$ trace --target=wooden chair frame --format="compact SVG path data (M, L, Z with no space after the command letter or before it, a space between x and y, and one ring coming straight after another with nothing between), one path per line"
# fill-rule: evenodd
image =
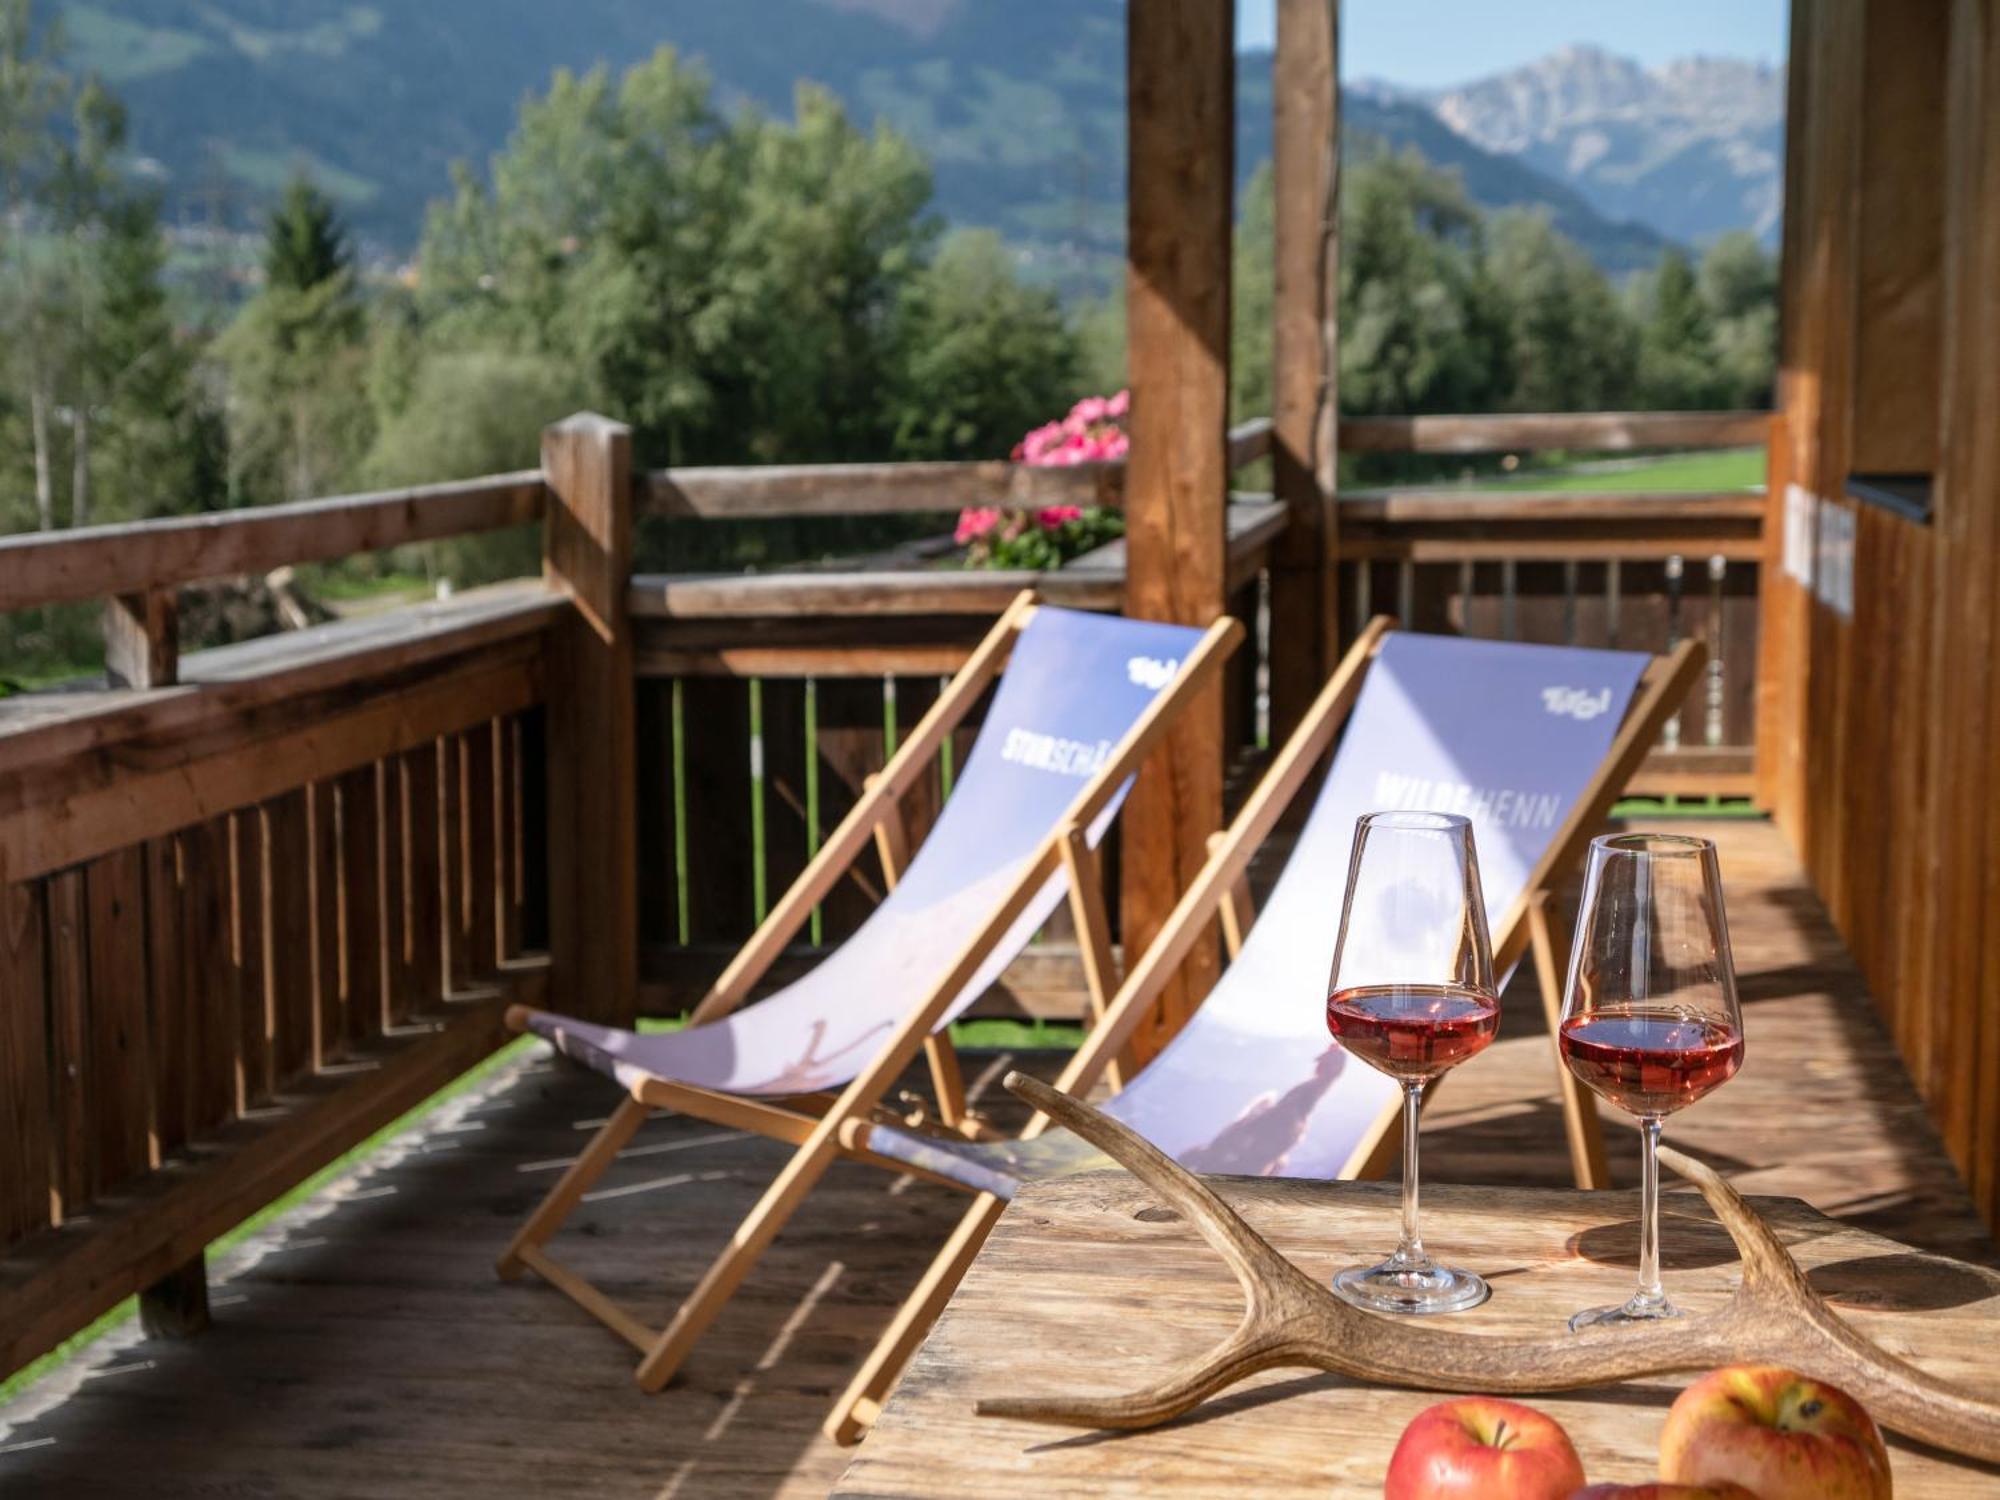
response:
M1366 673L1395 621L1378 615L1362 631L1227 830L1211 836L1209 857L1055 1084L1066 1092L1085 1093L1113 1072L1138 1027L1210 922L1219 923L1228 955L1236 956L1253 918L1246 880L1250 863L1332 747L1358 696ZM1574 1178L1581 1189L1610 1185L1595 1102L1562 1065L1554 1044L1568 959L1548 920L1554 882L1575 865L1621 792L1697 679L1707 653L1690 639L1648 665L1609 752L1495 929L1493 955L1496 973L1506 973L1532 949L1564 1106L1566 1136ZM1004 1199L980 1194L828 1416L823 1430L838 1443L858 1441L1004 1210ZM1400 1096L1376 1120L1340 1172L1342 1178L1379 1176L1397 1156ZM1050 1122L1038 1114L1023 1131L1024 1139L1040 1134Z
M777 1100L731 1095L653 1077L639 1081L514 1237L496 1265L503 1279L532 1270L634 1346L642 1356L634 1377L645 1391L661 1390L789 1217L836 1158L844 1155L904 1175L912 1168L869 1152L865 1135L886 1094L921 1049L928 1054L942 1124L977 1134L966 1113L957 1062L948 1039L932 1034L940 1018L1052 875L1067 866L1086 950L1109 954L1099 885L1075 877L1097 871L1086 832L1169 729L1182 708L1206 686L1242 639L1242 625L1227 617L1207 629L1170 685L1154 699L1080 791L991 915L858 1075L838 1094ZM671 1109L792 1144L795 1152L664 1329L652 1329L542 1249L646 1118L656 1109ZM872 840L882 852L891 881L901 874L908 846L899 804L1007 661L1014 643L1038 607L1032 590L1018 594L952 681L694 1010L695 1023L717 1020L742 1004L819 902ZM507 1017L516 1030L525 1028L526 1013L517 1009Z

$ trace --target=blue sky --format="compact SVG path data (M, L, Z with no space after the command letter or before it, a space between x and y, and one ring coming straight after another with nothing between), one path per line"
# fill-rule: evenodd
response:
M1462 82L1525 63L1571 43L1591 43L1649 65L1696 53L1778 63L1786 51L1787 0L1513 0L1345 0L1342 16L1342 74L1350 78L1376 78L1411 86L1439 86ZM1239 47L1269 47L1273 38L1275 0L1237 0Z

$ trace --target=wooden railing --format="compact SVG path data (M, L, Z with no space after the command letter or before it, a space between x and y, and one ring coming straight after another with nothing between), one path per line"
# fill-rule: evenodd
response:
M1501 639L1662 651L1691 636L1708 647L1708 669L1630 789L1641 796L1748 797L1753 781L1759 573L1764 507L1762 491L1637 493L1503 492L1440 487L1342 494L1338 508L1344 621L1354 631L1373 613L1389 613L1411 628ZM1444 453L1726 448L1762 444L1769 433L1769 415L1750 411L1346 419L1340 428L1346 451Z
M540 472L398 493L0 541L0 607L13 610L106 595L107 682L0 700L0 1373L16 1369L136 1290L148 1323L168 1332L205 1322L203 1248L212 1240L498 1046L505 1003L543 994L541 864L547 639L570 611L564 593L539 581L181 657L173 592L181 583L537 520L548 494Z
M1006 464L854 465L634 474L625 429L587 416L549 430L540 470L389 494L0 541L0 611L104 599L107 681L0 700L0 1374L18 1367L133 1292L157 1329L199 1326L204 1245L499 1045L504 1006L523 997L615 1021L680 1004L745 936L926 707L995 611L1024 584L1078 608L1119 609L1125 556L1116 543L1045 576L933 568L715 576L632 574L634 516L746 517L948 511L965 504L1119 503L1118 466L1033 471ZM1723 642L1721 745L1750 730L1734 717L1757 522L1743 500L1399 497L1347 497L1340 510L1347 612L1393 607L1420 626L1654 647L1696 628ZM180 653L175 591L200 580L540 521L545 535L543 578L214 650ZM1253 627L1267 616L1268 560L1287 513L1267 498L1240 497L1228 521L1230 608ZM1056 925L1002 987L1030 1011L1075 1008L1074 962ZM1254 628L1224 690L1230 746L1256 751L1272 643ZM1343 424L1350 443L1458 450L1502 436L1486 419L1422 419L1414 425ZM884 888L868 862L818 912L794 963L854 929ZM1560 418L1565 441L1647 443L1700 437L1685 418ZM909 810L918 837L948 793L971 731L949 744ZM1230 439L1236 467L1269 451L1269 424L1250 424ZM1683 744L1716 740L1712 710L1681 716ZM1506 418L1508 447L1534 424Z

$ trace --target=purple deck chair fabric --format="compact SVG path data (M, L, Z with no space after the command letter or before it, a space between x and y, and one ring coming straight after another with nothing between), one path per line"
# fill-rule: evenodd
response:
M1471 817L1490 917L1506 912L1608 752L1648 661L1648 655L1390 633L1372 664L1313 810L1242 951L1174 1041L1105 1106L1107 1111L1197 1172L1331 1179L1340 1173L1374 1121L1398 1096L1395 1082L1345 1054L1326 1032L1324 1006L1356 818L1388 809L1456 812ZM1023 1180L1111 1164L1078 1138L1057 1129L1025 1142L960 1142L879 1126L869 1136L871 1150L1007 1198Z
M737 1095L783 1096L841 1087L859 1074L989 917L1090 779L1202 638L1195 629L1039 606L1016 640L985 721L943 811L893 890L860 928L802 979L719 1020L673 1033L642 1034L543 1012L533 1014L528 1028L628 1088L649 1075ZM1067 893L1060 872L1046 883L939 1021L939 1030L988 988ZM1124 796L1122 787L1090 831L1099 840Z

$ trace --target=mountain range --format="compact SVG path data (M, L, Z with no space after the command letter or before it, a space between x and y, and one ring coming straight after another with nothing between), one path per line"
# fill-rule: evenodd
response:
M185 228L248 229L291 171L304 168L330 191L373 251L397 257L415 243L426 203L445 192L454 159L481 165L504 144L519 103L559 67L628 66L668 43L707 66L722 104L785 113L801 78L827 85L861 121L887 121L916 139L934 163L937 210L952 222L997 227L1037 276L1079 291L1110 285L1123 241L1125 0L564 0L58 0L72 62L103 74L130 106L133 145L164 188L170 219ZM1649 265L1668 242L1695 243L1731 226L1776 233L1783 76L1730 60L1692 59L1655 72L1591 49L1573 49L1453 91L1422 93L1377 83L1350 87L1343 102L1348 140L1378 138L1460 172L1475 202L1541 210L1609 270ZM1270 153L1269 53L1238 57L1238 172L1245 176Z
M1412 91L1376 81L1350 90L1376 99L1419 104L1460 138L1488 153L1506 156L1576 190L1604 217L1644 223L1682 242L1699 243L1731 229L1746 228L1775 245L1781 219L1785 71L1738 59L1688 57L1651 69L1593 47L1573 46L1527 65L1449 90Z

